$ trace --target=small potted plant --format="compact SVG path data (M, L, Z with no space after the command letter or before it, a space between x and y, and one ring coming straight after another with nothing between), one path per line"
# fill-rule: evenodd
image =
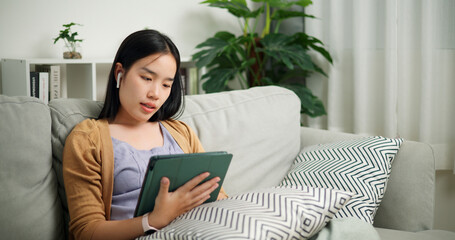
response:
M84 40L80 39L75 39L78 34L77 32L72 32L71 27L77 25L81 26L83 25L77 23L71 22L71 23L63 25L64 29L60 31L59 35L54 39L54 45L58 40L62 39L64 41L66 50L68 50L63 53L63 57L66 59L81 59L82 57L81 53L78 50L79 45L78 42L82 42Z

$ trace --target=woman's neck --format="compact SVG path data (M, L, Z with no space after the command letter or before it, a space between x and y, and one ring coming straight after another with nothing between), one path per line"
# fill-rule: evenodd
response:
M126 142L137 149L142 150L148 150L157 147L163 146L164 142L159 122L147 122L140 124L130 124L128 121L126 124L121 122L114 122L109 124L110 133L111 137L115 138L122 141Z

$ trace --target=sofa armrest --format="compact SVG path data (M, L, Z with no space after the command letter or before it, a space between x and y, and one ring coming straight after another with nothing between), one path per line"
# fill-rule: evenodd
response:
M411 231L419 231L432 229L433 225L434 209L434 204L435 160L432 147L428 144L424 143L405 140L393 162L391 175L388 182L386 192L376 215L374 225L377 227L400 230ZM364 137L360 135L301 127L301 148L312 145L321 144Z

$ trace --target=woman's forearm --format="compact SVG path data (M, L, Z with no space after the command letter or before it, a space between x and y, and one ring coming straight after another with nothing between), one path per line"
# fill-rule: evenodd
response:
M141 217L137 217L130 219L124 220L120 220L104 221L97 226L93 234L92 238L93 240L104 239L109 239L113 240L120 239L118 240L129 239L133 239L140 236L144 234L142 227Z

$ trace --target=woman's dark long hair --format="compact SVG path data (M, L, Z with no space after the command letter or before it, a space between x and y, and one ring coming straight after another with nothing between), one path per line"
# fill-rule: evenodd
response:
M168 98L161 107L149 120L152 122L170 119L172 117L176 117L182 113L184 108L183 99L183 91L180 73L179 74L180 64L180 55L178 50L174 43L166 36L155 30L141 30L131 34L123 41L118 50L114 60L110 71L104 104L103 108L99 114L98 119L106 118L111 121L114 120L120 105L119 94L119 90L116 86L115 71L116 63L121 63L125 71L124 76L135 62L141 59L156 53L172 54L176 61L177 65L177 70L175 74L170 94Z

